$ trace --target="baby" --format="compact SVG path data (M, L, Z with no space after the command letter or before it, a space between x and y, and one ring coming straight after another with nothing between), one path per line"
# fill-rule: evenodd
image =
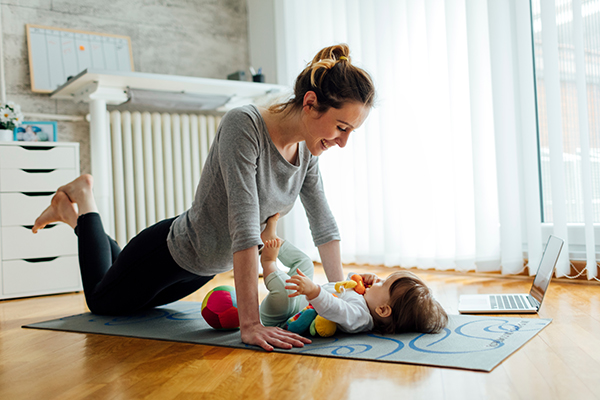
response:
M430 290L423 281L411 272L401 271L393 273L387 278L382 280L372 273L360 274L367 288L363 296L351 289L336 293L334 282L320 286L312 282L313 264L309 257L287 242L277 237L275 231L278 214L267 221L267 226L262 236L264 244L261 256L264 280L269 293L260 306L262 323L266 326L276 326L285 327L287 320L303 309L310 303L319 315L337 324L340 330L350 333L374 331L384 334L410 332L432 333L441 331L446 325L448 320L447 314L441 306L433 297ZM289 275L277 268L276 261L278 257L286 267L290 268Z

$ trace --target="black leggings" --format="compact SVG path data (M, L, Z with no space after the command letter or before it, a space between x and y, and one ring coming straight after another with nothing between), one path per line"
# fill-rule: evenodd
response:
M121 250L116 242L105 234L99 214L90 213L79 216L75 230L78 237L79 261L84 291L87 304L92 313L107 315L124 315L176 301L194 292L215 276L200 276L189 272L178 266L171 256L167 246L167 237L174 218L165 220L147 228L138 234Z

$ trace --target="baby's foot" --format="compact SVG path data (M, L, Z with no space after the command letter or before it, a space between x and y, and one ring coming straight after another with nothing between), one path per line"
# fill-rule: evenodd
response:
M39 217L36 220L32 229L33 233L37 233L39 229L42 229L49 224L56 222L65 222L73 228L75 228L77 221L77 211L76 204L72 203L66 193L62 191L58 191L53 197L51 201L51 205L43 211Z
M267 240L264 244L261 255L261 259L260 259L263 270L263 275L265 278L275 271L277 267L276 261L278 256L279 250L283 242L281 239L275 239L271 240Z
M261 258L261 262L276 262L279 251L283 242L281 239L275 239L273 240L269 240L265 242L262 251Z
M280 216L280 214L278 213L274 215L267 219L266 226L264 230L261 234L261 239L264 243L267 241L272 240L279 239L276 233L277 222Z

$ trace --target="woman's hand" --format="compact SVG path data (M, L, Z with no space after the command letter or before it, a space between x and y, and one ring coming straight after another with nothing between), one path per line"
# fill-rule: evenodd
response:
M287 286L286 284L285 289L296 291L287 297L295 297L301 295L305 295L309 301L315 298L319 295L320 291L320 286L319 286L313 282L307 277L298 269L298 274L291 277L290 279L286 280Z
M261 324L257 324L246 327L241 327L241 332L242 342L247 344L260 346L267 351L273 351L274 347L285 349L290 349L293 347L302 347L306 344L310 344L311 340L302 336L277 327L266 327Z

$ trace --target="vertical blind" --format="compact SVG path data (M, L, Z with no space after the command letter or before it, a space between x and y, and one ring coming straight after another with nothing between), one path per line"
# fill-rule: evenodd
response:
M597 122L600 116L600 0L562 0L558 1L532 0L532 11L536 80L539 117L540 152L542 157L541 170L543 185L543 211L544 221L552 225L554 230L568 237L572 254L577 258L585 259L588 278L597 277L596 236L594 226L600 224L600 126Z
M289 84L319 49L337 43L349 43L353 63L367 70L373 76L378 92L377 103L364 125L352 134L345 149L333 148L321 156L319 161L327 196L341 231L343 261L410 267L520 273L524 268L524 254L529 263L529 273L535 274L547 238L542 235L542 227L534 67L530 5L522 1L435 0L310 0L299 2L276 2L278 45L283 66L279 72L280 83ZM283 234L306 252L317 258L302 207L298 205L284 220ZM557 268L558 276L569 274L569 256L565 250ZM556 225L553 233L569 241L563 226ZM553 181L553 191L565 190Z

